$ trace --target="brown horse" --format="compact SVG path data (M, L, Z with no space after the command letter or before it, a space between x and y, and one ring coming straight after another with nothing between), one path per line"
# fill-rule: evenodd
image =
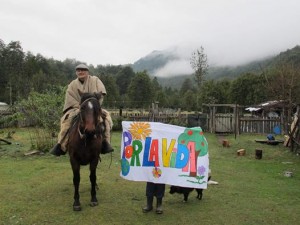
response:
M89 164L90 168L91 196L91 200L90 205L94 206L98 205L98 201L96 195L96 169L100 158L100 154L102 146L103 134L103 127L98 121L98 119L101 114L101 109L100 105L99 100L102 96L102 93L83 93L79 92L81 96L80 108L80 112L74 119L71 128L70 127L69 140L67 146L67 151L69 152L70 160L73 172L74 196L73 211L80 211L81 209L79 190L80 178L80 166Z

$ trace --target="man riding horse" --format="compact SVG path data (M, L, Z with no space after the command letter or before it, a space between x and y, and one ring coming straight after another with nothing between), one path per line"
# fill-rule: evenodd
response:
M51 154L58 156L66 154L66 147L68 140L68 135L71 124L74 117L79 113L81 95L80 97L79 92L86 93L102 92L103 96L106 94L106 90L104 85L100 79L96 76L89 75L89 68L84 64L79 64L76 68L77 79L73 80L68 86L65 97L65 102L63 110L63 115L61 119L61 129L58 136L58 142L51 151ZM102 149L101 153L103 154L110 153L114 151L110 143L110 132L113 124L110 115L108 111L102 109L102 114L99 118L99 122L103 123L105 127L105 131L103 139ZM103 97L102 97L100 101L100 106L103 101Z

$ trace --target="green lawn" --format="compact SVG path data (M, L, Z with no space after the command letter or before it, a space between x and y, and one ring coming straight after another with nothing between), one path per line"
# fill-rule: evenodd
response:
M289 224L300 224L300 158L281 144L276 146L261 144L254 141L257 137L262 139L266 136L250 135L241 135L235 139L233 135L224 137L230 141L230 148L225 148L221 146L222 137L218 137L212 134L205 134L209 144L210 167L212 171L212 180L217 181L219 185L209 185L201 201L196 199L196 192L192 192L187 203L182 203L183 195L170 195L168 184L163 202L164 212L161 216L151 212L144 214L141 209L145 204L145 183L124 180L119 176L120 170L119 156L121 137L120 133L113 133L113 145L116 150L112 156L104 155L97 171L99 189L98 194L99 205L93 208L89 206L90 194L89 172L88 167L82 167L80 189L82 208L82 212L72 212L73 196L72 172L68 156L56 157L49 154L24 156L24 153L34 150L31 145L29 132L25 129L17 129L10 140L12 145L0 144L0 174L1 178L0 189L1 202L0 213L0 224L22 224L26 225L41 224L70 224L74 225L103 224L186 224L217 225L224 224L228 225ZM258 148L263 150L263 156L261 160L255 159L255 150ZM237 156L236 151L243 147L246 151L246 156ZM286 170L293 172L293 177L289 178L283 175ZM0 137L4 138L9 130L1 130Z

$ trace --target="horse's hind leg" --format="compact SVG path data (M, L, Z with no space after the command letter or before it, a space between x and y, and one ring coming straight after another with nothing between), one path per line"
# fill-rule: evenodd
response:
M76 211L81 211L80 197L79 192L80 176L80 172L79 167L77 170L73 169L73 176L74 192L74 197L73 210Z
M90 168L90 174L91 190L91 201L90 206L96 206L98 205L98 201L96 195L96 168L92 168L92 165Z

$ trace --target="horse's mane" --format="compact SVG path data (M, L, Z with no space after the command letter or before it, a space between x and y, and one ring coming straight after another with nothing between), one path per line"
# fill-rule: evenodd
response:
M100 103L99 101L101 97L101 92L99 93L95 93L96 92L92 93L82 93L80 103L80 105L85 101L88 99L90 99L97 100L97 104L93 106L97 107L96 108L96 110L100 110Z
M84 93L81 95L81 99L80 104L81 104L85 101L89 99L92 99L97 101L97 104L93 105L95 106L95 110L96 110L100 111L101 107L100 108L100 104L99 102L100 98L99 94L95 93Z
M81 104L86 100L90 98L96 98L98 97L94 94L96 93L82 93L81 95L81 99L80 104Z
M79 121L80 116L81 115L77 114L72 118L71 124L71 128L72 127L78 123Z

